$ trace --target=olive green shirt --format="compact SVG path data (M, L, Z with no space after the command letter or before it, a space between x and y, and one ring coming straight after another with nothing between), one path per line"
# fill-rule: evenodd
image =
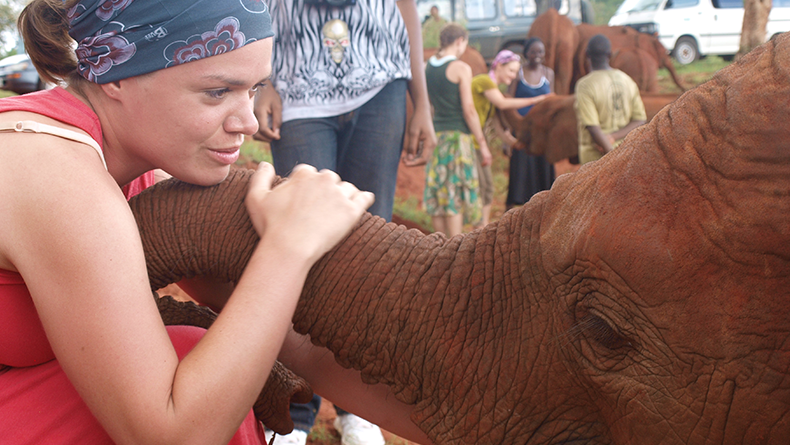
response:
M576 113L578 129L579 149L579 162L583 164L599 159L603 156L595 147L591 134L587 129L588 126L599 126L603 132L608 134L621 129L632 121L641 120L646 120L646 115L637 84L626 74L616 68L606 70L595 70L581 78L576 84L574 108ZM619 146L621 141L616 141L615 147Z
M423 48L439 48L440 44L440 33L443 27L447 24L447 20L443 18L436 20L432 16L426 20L422 26L422 32Z
M479 117L481 128L485 128L486 123L488 119L494 112L494 105L485 95L485 91L498 88L497 85L491 77L486 73L477 75L473 78L471 84L473 101L475 109ZM479 144L475 138L474 143L476 149L480 149Z

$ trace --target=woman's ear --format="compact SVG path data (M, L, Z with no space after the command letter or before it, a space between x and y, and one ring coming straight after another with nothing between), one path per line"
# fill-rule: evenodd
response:
M102 91L109 97L116 100L120 100L122 93L122 88L121 81L110 82L105 84L101 84Z

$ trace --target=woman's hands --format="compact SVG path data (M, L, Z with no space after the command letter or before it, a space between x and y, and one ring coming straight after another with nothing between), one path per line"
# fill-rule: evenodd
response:
M272 190L271 186L275 176L274 169L271 164L261 163L251 181L245 203L254 227L264 242L276 245L311 261L315 261L337 244L351 229L375 199L373 193L360 191L352 184L341 180L337 173L327 170L317 171L314 167L302 164L296 166L288 179Z

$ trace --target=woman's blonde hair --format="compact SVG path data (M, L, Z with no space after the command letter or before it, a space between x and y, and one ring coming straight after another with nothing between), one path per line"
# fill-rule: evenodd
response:
M443 49L451 45L459 38L468 39L468 31L462 26L456 23L447 23L442 29L440 33L440 49Z
M79 0L33 0L23 10L18 20L18 28L23 39L26 51L42 79L51 83L56 83L62 79L72 84L78 82L82 79L77 72L77 61L74 53L75 43L68 33L69 29L69 22L67 16L68 9L75 5Z

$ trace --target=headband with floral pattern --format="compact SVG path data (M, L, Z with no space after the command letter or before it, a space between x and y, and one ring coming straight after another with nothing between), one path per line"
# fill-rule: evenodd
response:
M79 73L89 81L103 84L228 52L258 40L273 36L271 18L266 4L261 0L83 0L68 10L69 34L78 44L76 52Z

